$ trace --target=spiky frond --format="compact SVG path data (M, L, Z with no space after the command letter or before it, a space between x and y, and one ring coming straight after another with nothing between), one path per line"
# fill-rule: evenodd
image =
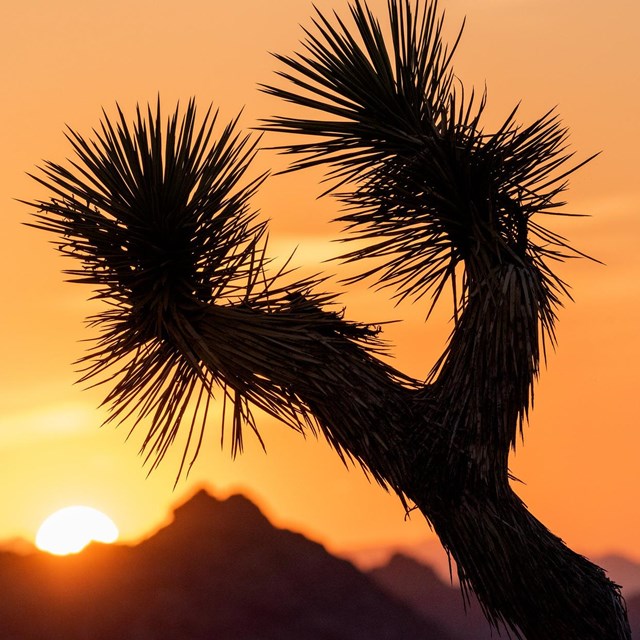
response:
M137 108L136 120L131 128L119 106L116 120L105 116L92 141L70 129L66 135L76 154L69 167L47 161L35 179L55 195L50 199L28 203L38 209L34 226L56 234L58 249L82 264L67 271L73 281L89 284L110 307L91 319L101 335L84 361L84 379L112 380L115 384L104 401L112 407L110 421L134 416L134 426L148 417L152 424L142 449L159 460L173 441L191 403L193 415L188 445L201 440L196 427L204 423L217 373L204 367L187 332L200 303L241 301L261 273L265 228L249 209L249 199L264 177L240 184L255 153L256 141L236 132L236 120L226 125L217 139L212 138L218 115L209 111L197 126L195 101L190 101L181 117L179 108L163 123L159 99L155 113Z
M149 107L145 116L138 106L136 120L132 129L118 106L118 120L113 122L106 114L94 140L87 140L71 129L66 135L76 155L70 167L46 161L40 176L31 176L54 194L53 199L31 203L41 211L36 217L38 226L61 237L58 248L82 262L82 267L68 270L75 280L93 286L100 297L133 313L137 333L144 338L155 336L160 329L155 323L170 305L179 316L182 304L231 296L243 289L250 272L248 266L264 232L264 223L255 223L255 214L249 211L248 201L263 178L256 179L244 186L239 185L255 152L256 141L237 133L235 121L226 126L217 140L211 139L217 116L208 111L200 126L196 127L196 109L194 101L190 101L180 121L179 109L163 124L159 101L154 115Z
M464 265L466 276L457 290L463 306L472 281L503 262L527 261L543 275L542 285L548 293L549 306L540 312L545 328L552 333L553 307L567 290L546 262L576 254L562 238L531 218L536 214L557 212L567 175L576 168L561 169L572 155L566 151L566 131L554 113L547 113L528 127L517 125L515 108L496 133L485 133L481 124L487 98L466 94L454 79L451 62L457 43L449 50L442 41L443 19L435 2L413 4L410 0L388 0L389 39L365 3L358 0L350 7L355 29L336 16L333 21L318 12L314 33L307 31L302 54L277 57L287 69L278 73L286 85L264 87L264 91L315 114L309 115L274 117L264 121L264 129L307 136L301 141L277 148L296 157L290 170L325 164L331 187L347 206L340 219L351 233L346 239L359 241L359 248L341 257L346 261L375 260L355 279L376 275L378 285L395 287L398 296L419 298L428 293L437 301L447 282L455 281L459 263Z
M138 110L132 128L119 108L115 121L105 116L92 141L70 129L66 135L76 154L69 167L47 161L35 179L53 193L52 199L27 203L38 209L33 226L55 233L59 250L82 264L67 271L73 281L89 284L110 307L90 320L101 333L84 362L84 381L96 379L114 383L105 401L112 409L109 420L133 419L134 426L147 418L152 425L142 447L148 456L159 460L176 437L179 426L192 414L187 446L198 452L213 390L219 384L235 402L233 450L242 445L241 424L254 425L241 387L230 388L223 372L206 366L190 332L208 303L241 304L247 301L257 283L264 288L265 226L250 209L248 201L265 176L246 181L244 176L255 153L257 141L237 132L235 119L214 139L217 116L209 110L198 126L195 101L191 100L181 116L179 108L163 123L159 100L155 112Z
M278 75L294 86L288 89L264 85L263 90L288 102L324 113L331 118L276 117L265 120L266 129L308 135L321 139L280 147L290 153L303 155L291 167L296 169L327 163L332 167L331 177L351 180L362 177L369 169L387 158L393 150L403 153L408 148L420 149L424 131L430 132L442 112L446 111L453 79L450 63L451 56L441 40L442 23L435 4L427 4L415 17L408 4L389 3L393 47L390 51L378 21L365 4L357 0L351 9L359 40L352 34L352 30L336 15L336 26L318 10L314 24L319 34L305 30L304 52L292 57L276 54L276 58L287 66L289 71L279 71Z
M295 358L313 369L317 352L351 350L365 368L378 346L375 329L343 320L340 313L323 309L332 304L334 296L318 292L319 277L295 281L283 277L290 271L287 264L271 276L267 272L265 222L258 222L248 202L265 176L246 181L245 176L258 142L236 132L236 119L214 137L217 116L209 111L197 126L195 102L190 101L182 117L178 108L163 124L159 100L155 112L138 110L132 128L119 108L115 122L106 115L92 141L69 129L67 136L76 154L69 167L47 161L35 179L53 193L52 199L26 203L37 209L33 226L55 234L58 250L81 264L67 271L73 281L90 285L108 308L89 320L100 334L83 363L83 381L107 382L112 385L104 402L110 407L109 421L149 424L141 449L157 465L176 438L181 425L188 425L183 466L190 450L192 462L199 451L214 391L220 391L224 424L232 423L232 453L242 450L245 425L258 434L251 407L257 406L298 430L318 427L307 405L324 373L320 367L298 390ZM326 438L346 457L344 440L325 430Z

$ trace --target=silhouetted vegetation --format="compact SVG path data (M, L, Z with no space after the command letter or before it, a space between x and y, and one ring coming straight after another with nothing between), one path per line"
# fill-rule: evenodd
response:
M251 181L244 176L256 149L257 139L238 133L235 121L214 138L215 116L197 126L194 102L163 121L160 108L138 113L132 128L121 111L115 121L106 116L90 140L71 130L68 135L77 157L69 167L47 162L37 179L53 193L52 198L31 203L37 210L35 226L56 234L59 249L77 260L71 278L91 286L108 307L91 321L102 333L85 360L85 379L108 381L111 419L148 427L143 449L155 463L165 454L183 423L189 434L183 463L191 463L199 449L211 399L220 389L232 425L234 453L242 448L244 428L259 432L250 408L256 405L299 431L321 432L342 457L358 461L374 479L424 514L457 564L463 589L474 591L489 620L529 639L619 639L631 637L619 588L596 566L569 549L530 514L509 484L508 458L526 419L545 344L553 344L556 310L568 290L552 268L555 262L581 255L543 224L544 216L560 213L567 176L580 165L568 165L567 132L553 112L527 125L518 124L516 108L494 133L483 129L486 96L464 91L452 71L453 52L442 42L442 19L436 4L388 0L388 36L364 1L351 5L351 23L318 12L298 55L280 55L279 81L263 90L299 109L264 121L263 129L297 137L279 149L293 156L292 170L324 166L332 193L345 205L340 220L359 245L341 259L364 264L360 276L417 302L453 291L453 330L446 348L426 381L413 379L380 360L380 327L347 321L318 278L295 281L287 271L269 272L265 225L251 212L249 200L264 178Z

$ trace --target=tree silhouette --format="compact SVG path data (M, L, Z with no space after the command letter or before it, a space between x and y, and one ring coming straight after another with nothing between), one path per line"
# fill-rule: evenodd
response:
M68 131L76 157L69 168L48 161L35 178L52 192L50 199L28 203L38 210L33 226L55 233L59 250L77 260L72 279L92 286L108 308L90 320L101 334L84 360L84 378L109 383L110 420L151 424L142 447L154 466L163 457L183 423L188 433L182 467L196 459L213 394L222 395L224 425L231 420L233 453L241 449L245 427L259 433L251 409L255 405L299 431L321 432L341 457L357 461L373 478L423 513L457 563L463 589L475 592L489 620L528 640L631 638L619 588L599 568L571 550L534 518L511 488L507 459L526 418L545 343L554 343L555 310L568 290L549 265L580 254L540 222L541 215L558 213L567 176L581 165L567 167L566 130L553 112L524 127L516 123L516 109L493 134L481 128L486 96L466 95L451 69L453 51L442 42L442 19L435 1L414 7L408 0L388 0L388 37L365 3L358 0L349 8L355 26L318 12L298 55L281 57L280 85L262 89L312 115L266 119L262 129L304 136L279 150L295 156L290 170L325 165L330 189L345 204L340 220L359 245L342 259L367 262L360 276L415 302L429 295L434 305L450 284L454 298L453 329L449 342L426 382L413 379L380 360L380 327L347 321L336 308L334 295L321 292L322 278L294 280L287 267L271 274L267 256L265 223L258 221L248 202L265 177L247 180L246 171L257 150L257 138L238 133L235 120L215 139L216 117L209 112L198 126L194 101L163 123L160 106L138 113L132 128L120 110L115 121L105 116L92 141Z

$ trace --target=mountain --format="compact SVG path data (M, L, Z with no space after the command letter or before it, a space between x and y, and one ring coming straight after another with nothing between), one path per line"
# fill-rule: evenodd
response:
M627 604L630 624L633 638L637 640L640 640L640 592L634 596L627 599Z
M20 537L16 537L0 542L0 552L8 551L20 555L28 555L35 552L37 549L34 544Z
M438 539L429 539L418 543L398 545L398 544L381 545L373 547L343 550L339 555L352 562L363 571L367 572L373 568L382 566L389 562L390 558L397 554L413 558L422 564L433 568L440 579L444 583L458 585L457 572L454 561L448 558ZM598 555L593 556L589 554L589 558L596 564L605 569L610 579L621 585L623 594L627 599L640 592L640 563L618 554Z
M450 587L444 584L433 569L412 557L401 554L394 554L386 564L368 571L369 576L390 595L400 599L417 612L439 623L457 640L494 640L505 635L498 636L490 627L484 616L476 599L472 594L466 608L459 586ZM633 640L640 640L640 592L633 591L636 564L624 558L609 556L618 562L603 563L612 578L626 585L626 599ZM620 580L626 576L629 580Z
M629 559L619 555L612 554L596 558L594 562L605 569L610 579L622 586L625 597L629 598L635 595L640 595L640 564Z
M221 502L202 490L174 511L173 522L136 546L93 544L79 555L60 557L39 553L22 556L8 552L0 552L0 637L4 639L127 640L206 640L455 640L441 626L412 611L408 606L384 593L374 582L348 562L331 556L323 547L301 535L273 527L254 504L239 494Z
M381 545L351 549L343 549L339 555L350 561L365 573L372 569L387 564L392 557L397 554L413 558L421 564L431 567L443 583L458 585L457 571L453 559L448 557L438 538L430 538L417 543L393 544Z
M368 575L389 594L400 599L424 616L437 621L455 638L462 640L489 640L496 637L496 632L492 630L485 618L475 597L471 596L469 602L465 604L460 587L449 587L442 582L431 567L424 565L415 559L402 554L395 554L386 565L369 571Z

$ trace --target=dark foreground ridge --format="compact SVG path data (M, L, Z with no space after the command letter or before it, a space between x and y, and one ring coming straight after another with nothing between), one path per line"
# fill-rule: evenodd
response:
M68 640L83 639L248 640L456 640L436 623L429 621L383 592L376 584L347 561L334 558L323 547L301 535L273 527L254 504L239 494L221 502L202 490L175 510L173 522L137 546L93 545L77 556L55 557L40 553L24 556L8 552L0 553L0 638Z

